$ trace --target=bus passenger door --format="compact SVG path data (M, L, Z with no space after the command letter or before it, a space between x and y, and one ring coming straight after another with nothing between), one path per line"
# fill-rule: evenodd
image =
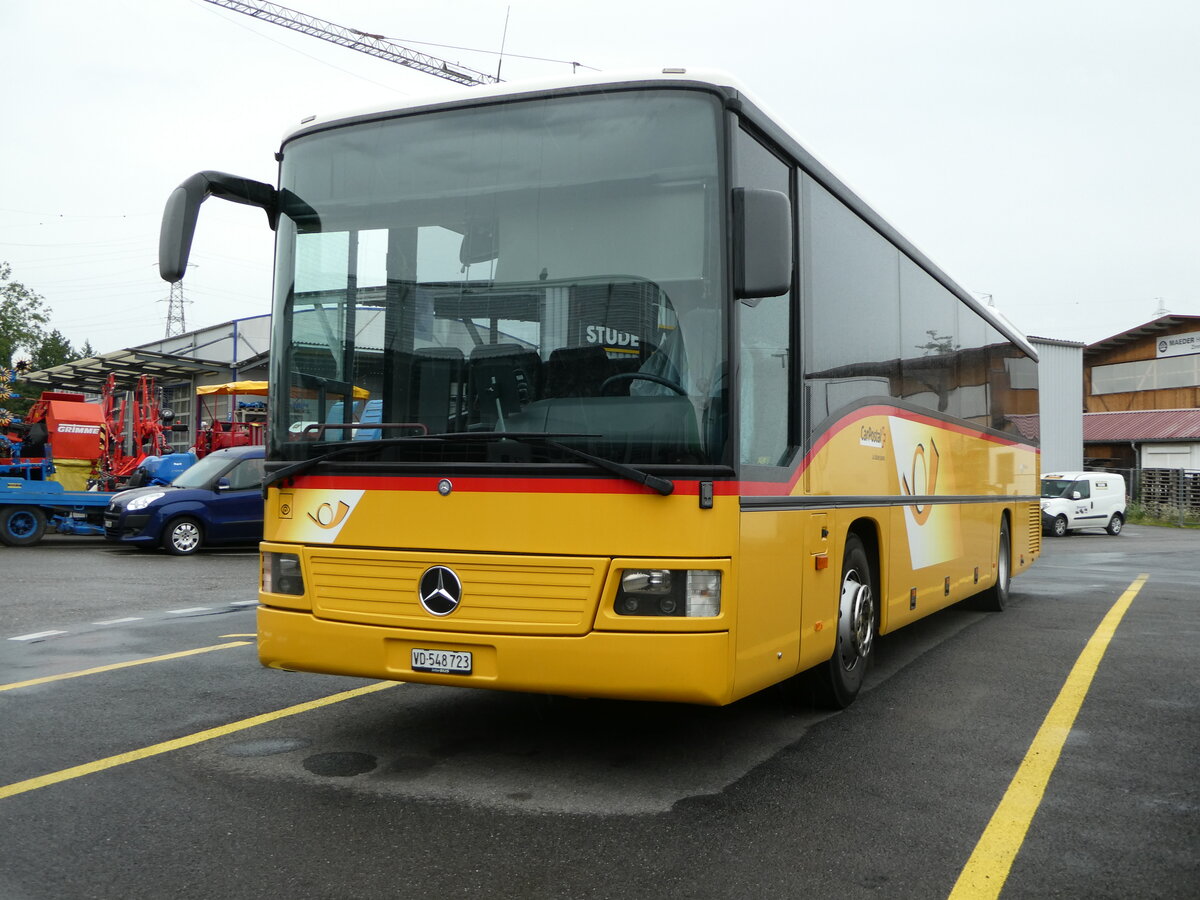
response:
M738 607L736 639L735 695L742 696L795 674L800 650L801 594L806 552L808 514L784 501L772 509L743 509L738 554ZM798 459L795 422L792 414L793 380L793 289L778 296L732 300L735 336L735 453L742 483L769 484L776 496L791 484ZM735 186L773 191L793 199L793 171L776 150L745 129L735 124L734 145Z

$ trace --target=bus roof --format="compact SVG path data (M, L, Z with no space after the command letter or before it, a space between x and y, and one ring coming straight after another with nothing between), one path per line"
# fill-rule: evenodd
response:
M380 105L328 115L310 115L284 134L282 144L307 134L356 123L433 110L475 106L508 99L602 91L606 86L621 87L687 86L710 90L723 96L727 107L747 115L764 133L794 155L802 168L973 310L1035 361L1039 356L1024 334L995 308L988 307L961 286L863 200L861 194L804 147L794 133L735 78L722 70L673 68L578 73L554 78L450 89L388 105Z

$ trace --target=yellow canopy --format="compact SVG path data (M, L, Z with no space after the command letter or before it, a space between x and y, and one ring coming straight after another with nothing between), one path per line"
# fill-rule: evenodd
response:
M201 386L197 388L196 395L230 395L235 394L266 395L268 391L268 381L238 381L222 384Z
M268 381L239 381L223 384L202 386L197 388L197 395L231 395L235 394L258 395L264 396L268 394ZM367 399L371 396L368 390L356 386L353 390L353 399Z

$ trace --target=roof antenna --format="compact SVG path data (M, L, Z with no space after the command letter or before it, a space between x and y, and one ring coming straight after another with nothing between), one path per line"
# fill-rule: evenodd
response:
M507 30L509 21L509 17L511 13L511 6L507 6L506 16L497 68L496 80L499 81L501 80L500 76L503 59L504 50L506 42Z

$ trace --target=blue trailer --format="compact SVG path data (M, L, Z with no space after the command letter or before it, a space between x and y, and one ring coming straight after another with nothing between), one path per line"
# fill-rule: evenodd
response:
M50 477L54 471L51 460L21 461L15 458L11 464L0 464L0 543L9 546L28 546L38 543L48 531L74 535L104 535L103 514L115 492L69 490ZM170 454L160 457L148 457L134 474L128 487L167 483L196 460L193 454Z
M103 534L103 512L113 494L109 492L66 490L60 483L49 478L53 468L50 463L15 463L0 466L0 542L9 546L27 546L38 543L48 530L66 534Z

